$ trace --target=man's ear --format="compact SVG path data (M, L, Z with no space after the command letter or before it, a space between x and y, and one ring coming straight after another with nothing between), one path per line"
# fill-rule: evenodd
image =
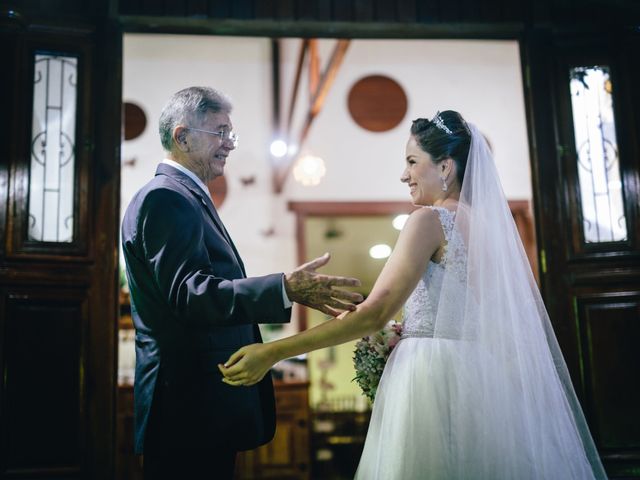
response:
M178 149L184 152L188 152L189 148L187 134L187 129L181 125L177 125L173 130L172 134L172 138L175 144Z

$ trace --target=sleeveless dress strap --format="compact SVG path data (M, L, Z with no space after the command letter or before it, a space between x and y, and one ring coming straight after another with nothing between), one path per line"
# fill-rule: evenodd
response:
M450 242L450 238L454 227L455 221L455 211L448 210L447 208L434 206L427 206L423 208L428 208L434 211L438 214L445 238L446 242Z

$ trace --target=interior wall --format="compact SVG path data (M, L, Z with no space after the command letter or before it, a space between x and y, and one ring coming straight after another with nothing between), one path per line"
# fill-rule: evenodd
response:
M322 111L316 119L303 150L324 158L328 172L319 186L311 188L301 186L291 179L287 184L286 194L297 200L404 200L408 198L407 187L399 182L404 160L404 150L412 120L421 117L431 118L436 112L451 109L459 111L468 121L475 123L490 141L507 199L532 199L525 111L518 42L514 41L446 40L352 40ZM350 117L347 106L348 91L361 77L375 74L388 75L402 86L408 98L408 111L402 122L395 129L382 133L372 133L358 126ZM288 102L294 78L300 40L288 39L283 41L283 97ZM308 88L304 77L302 85L302 98L298 101L294 125L300 126L308 105ZM328 62L335 40L319 40L319 48L322 61Z

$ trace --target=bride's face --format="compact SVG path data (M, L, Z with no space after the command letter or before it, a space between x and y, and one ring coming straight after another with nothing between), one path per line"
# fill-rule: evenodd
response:
M431 156L420 148L414 136L412 134L407 142L405 159L406 165L400 180L409 186L413 204L419 205L433 205L442 195L442 181L440 177L440 170L439 165L434 163Z

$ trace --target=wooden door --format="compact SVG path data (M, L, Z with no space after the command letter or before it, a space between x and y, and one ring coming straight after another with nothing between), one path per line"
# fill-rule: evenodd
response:
M531 133L534 185L543 294L553 325L594 438L608 473L611 477L640 478L640 281L640 95L637 90L640 80L637 53L640 49L640 36L636 32L581 36L536 31L524 41L523 55Z
M0 228L4 234L0 246L0 363L2 382L0 389L0 478L112 478L115 409L117 242L120 104L111 100L120 96L119 36L115 30L79 22L31 23L15 12L0 22L0 34L5 56L0 95L2 108L0 142Z

